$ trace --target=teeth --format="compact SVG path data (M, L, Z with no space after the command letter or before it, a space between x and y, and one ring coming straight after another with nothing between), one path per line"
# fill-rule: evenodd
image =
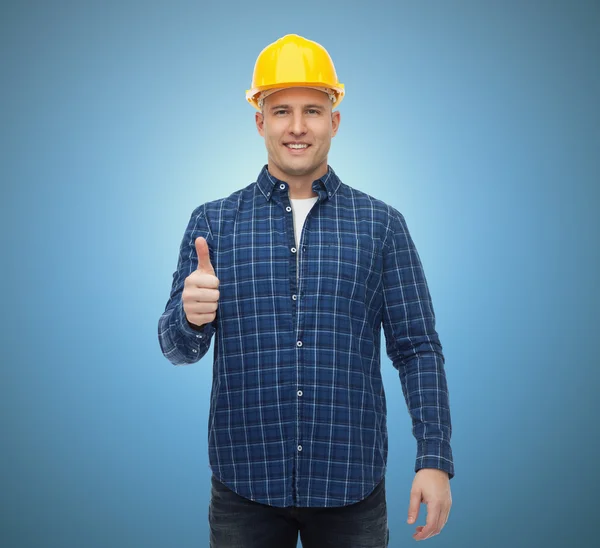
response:
M287 144L286 146L290 148L298 149L307 148L308 145L304 144Z

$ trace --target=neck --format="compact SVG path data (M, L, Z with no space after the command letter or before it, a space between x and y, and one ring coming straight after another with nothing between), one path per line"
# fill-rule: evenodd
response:
M328 166L327 162L311 173L307 175L302 175L296 176L284 173L269 161L267 167L270 174L279 179L288 183L289 187L289 197L292 199L304 199L317 196L318 194L313 191L312 186L313 182L326 174L328 170Z
M290 199L306 199L319 195L312 190L312 185L313 179L308 183L299 183L289 182L289 195Z

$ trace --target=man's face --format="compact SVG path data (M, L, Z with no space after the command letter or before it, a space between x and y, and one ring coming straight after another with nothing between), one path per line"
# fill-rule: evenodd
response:
M318 90L306 88L290 88L278 91L268 96L264 101L263 113L256 113L256 123L259 133L264 137L269 159L269 169L275 177L282 179L307 178L312 182L327 172L327 157L330 147L331 139L337 132L340 119L340 112L332 112L332 104L327 94Z

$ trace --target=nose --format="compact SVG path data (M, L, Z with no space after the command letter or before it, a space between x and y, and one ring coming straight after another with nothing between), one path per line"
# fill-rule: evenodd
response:
M300 136L306 132L306 126L304 118L301 112L294 111L291 118L290 123L290 131L293 135Z

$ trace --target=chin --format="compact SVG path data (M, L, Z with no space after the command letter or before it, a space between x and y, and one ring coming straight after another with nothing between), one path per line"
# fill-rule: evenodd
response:
M318 170L323 163L316 163L312 162L309 164L305 162L291 163L286 163L284 167L285 167L285 171L291 175L298 176L303 176L308 175Z
M303 176L308 175L314 171L315 171L315 167L306 167L308 168L299 167L287 166L283 171L287 174L295 176Z

